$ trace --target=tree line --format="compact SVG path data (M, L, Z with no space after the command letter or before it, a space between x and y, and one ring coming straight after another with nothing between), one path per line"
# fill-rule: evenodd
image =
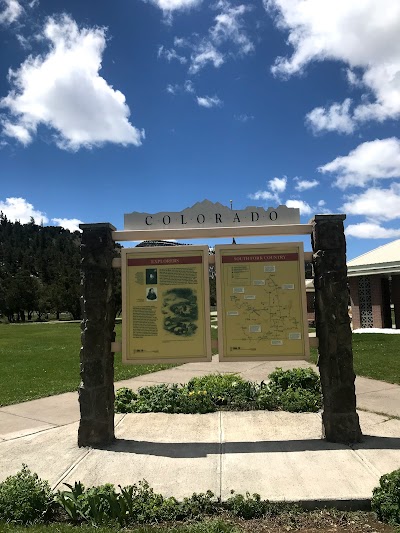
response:
M70 231L61 227L45 226L37 225L33 218L29 223L11 222L4 214L0 212L0 314L7 318L10 322L30 320L33 318L41 320L52 312L58 319L61 312L68 312L74 320L81 318L80 295L80 233Z
M67 313L75 320L81 319L80 284L80 253L81 235L79 231L73 232L61 227L37 225L33 219L28 223L12 222L0 211L0 319L6 319L10 322L24 322L28 320L46 320L50 314L59 319L61 313ZM115 277L115 292L117 314L121 313L121 280L117 269ZM210 305L216 304L215 275L213 266L210 270ZM145 241L138 246L156 246L165 245L168 241ZM116 250L120 252L121 246L116 242Z

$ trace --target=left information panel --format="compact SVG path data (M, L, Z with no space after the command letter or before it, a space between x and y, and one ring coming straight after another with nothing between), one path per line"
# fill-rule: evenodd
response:
M150 247L127 249L122 249L122 308L123 312L122 331L122 345L123 363L132 364L199 362L211 360L208 254L208 246L169 246L167 247Z

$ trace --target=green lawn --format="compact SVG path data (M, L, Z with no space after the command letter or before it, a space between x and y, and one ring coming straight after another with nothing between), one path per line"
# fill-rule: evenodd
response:
M56 323L34 324L0 325L0 407L37 398L76 390L79 384L79 367L80 325L76 323ZM400 335L370 334L353 334L354 365L356 374L393 383L400 384ZM121 365L121 353L116 353L115 358L115 381L150 373L173 365ZM311 349L311 361L316 362L318 351ZM121 338L121 324L116 325L117 338ZM212 329L212 339L217 338L218 329Z
M79 372L80 324L76 323L28 323L30 324L0 325L0 406L8 405L42 397L77 390L80 381ZM115 357L115 381L125 379L167 368L174 365L122 365L120 352ZM121 338L121 324L117 324L116 328L117 338Z
M106 527L108 526L81 525L77 526L63 523L51 523L47 525L20 526L8 523L0 523L0 532L5 533L41 533L45 532L52 533L114 533L118 531L133 533L239 533L244 530L236 525L221 519L216 519L212 520L207 520L191 524L180 524L160 526L139 526L120 530L117 525Z
M372 378L396 384L400 384L400 335L392 335L376 333L369 333L367 334L353 334L353 347L354 367L356 375ZM315 363L317 359L317 349L311 349L311 360Z

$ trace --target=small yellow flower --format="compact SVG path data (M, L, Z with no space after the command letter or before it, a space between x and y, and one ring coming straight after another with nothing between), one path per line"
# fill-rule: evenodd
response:
M194 391L190 391L189 393L189 397L190 396L194 395Z

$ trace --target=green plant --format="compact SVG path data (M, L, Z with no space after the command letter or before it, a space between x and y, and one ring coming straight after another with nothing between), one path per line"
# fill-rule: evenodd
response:
M289 388L280 394L280 405L282 410L292 412L318 412L322 405L322 400L321 395L306 389L293 389Z
M251 495L248 491L245 495L235 494L232 490L232 496L224 503L224 507L231 513L234 515L247 520L265 517L273 517L283 513L291 514L295 515L301 513L301 509L298 505L278 502L271 502L267 500L262 500L259 494L255 493Z
M315 392L320 393L321 389L319 375L310 367L308 368L295 368L284 371L282 368L278 368L269 375L269 385L271 389L277 389L281 391L284 391L290 388L294 390L299 389L303 389Z
M380 486L373 489L373 495L371 503L372 510L376 512L379 519L386 522L396 525L400 525L400 468L388 474L384 475L380 478Z
M117 390L115 396L115 411L119 413L125 413L132 412L132 406L133 402L137 400L138 396L130 388L124 387Z
M275 410L282 409L293 412L317 412L321 406L321 396L319 376L310 368L306 369L300 368L286 371L279 369L270 374L271 380L269 384L263 382L259 385L248 381L235 374L214 374L191 379L186 386L175 384L170 385L164 384L141 388L137 394L127 388L117 390L115 408L117 412L133 412L142 413L153 412L176 413L206 413L213 412L218 409L233 410L249 410L254 409Z
M10 476L0 484L0 520L24 524L28 524L42 521L50 514L52 509L53 495L47 481L42 481L37 474L30 471L27 465L23 464L21 469L15 476Z

